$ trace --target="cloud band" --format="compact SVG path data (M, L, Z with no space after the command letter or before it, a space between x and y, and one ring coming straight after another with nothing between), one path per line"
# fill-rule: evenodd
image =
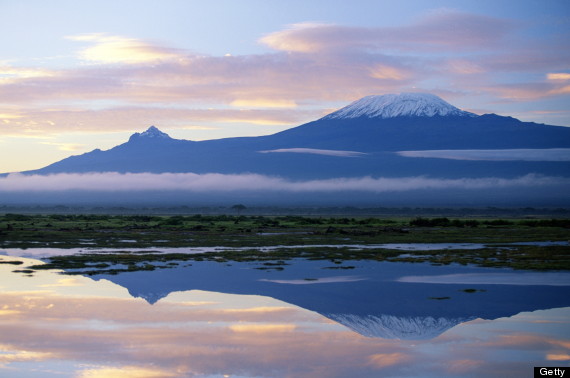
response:
M570 187L570 178L543 176L531 174L515 178L467 178L445 179L423 177L375 178L369 176L353 178L339 178L299 181L256 174L228 174L210 173L206 174L184 173L129 173L105 172L80 174L66 173L47 175L34 175L12 174L0 178L0 192L58 192L70 190L112 192L138 192L163 190L210 193L225 193L242 191L275 193L279 192L298 193L335 193L349 191L355 191L376 193L410 191L416 190L467 189L518 188L524 187L533 188L565 185Z

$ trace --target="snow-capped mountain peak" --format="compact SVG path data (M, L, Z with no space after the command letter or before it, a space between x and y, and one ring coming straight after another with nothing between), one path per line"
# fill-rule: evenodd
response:
M136 133L131 136L129 140L130 141L137 139L137 140L141 140L141 137L143 140L156 139L172 139L169 135L161 131L157 128L154 126L150 126L147 130L141 133Z
M168 134L164 133L154 126L150 126L147 130L140 134L141 137L154 138L170 138Z
M466 116L470 117L477 116L473 113L463 111L448 103L436 95L425 93L401 93L399 94L373 95L364 97L322 118L323 119L335 119L358 118L362 117L369 118L419 117L448 116Z

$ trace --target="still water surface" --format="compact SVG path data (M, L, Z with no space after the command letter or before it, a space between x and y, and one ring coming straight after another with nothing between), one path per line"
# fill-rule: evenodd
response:
M298 260L286 261L281 270L257 263L183 262L175 268L88 277L62 275L52 271L40 271L31 276L11 272L26 265L0 264L0 376L13 377L432 377L511 377L532 376L533 366L568 366L570 359L570 272L518 272L507 269L489 269L455 265L433 266L426 264L351 261L335 264L329 261ZM13 256L0 256L0 261L15 260ZM30 264L38 260L17 258Z
M121 240L120 242L127 243L127 247L117 248L103 248L90 246L91 242L84 242L85 247L69 248L64 249L55 247L21 248L5 248L0 251L0 255L36 258L44 258L52 256L58 256L97 253L117 253L118 251L129 252L175 253L194 254L215 252L252 250L252 246L242 247L217 246L213 247L152 247L136 248L128 247L128 243L137 241L135 240ZM533 241L535 242L497 243L400 243L374 244L343 244L321 245L281 245L254 247L260 251L265 252L278 249L295 249L334 248L348 248L356 250L377 249L385 249L405 251L471 250L482 249L499 245L504 248L520 245L549 246L570 246L570 242L566 241Z

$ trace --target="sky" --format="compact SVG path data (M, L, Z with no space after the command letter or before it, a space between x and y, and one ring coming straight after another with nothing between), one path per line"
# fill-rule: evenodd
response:
M570 126L570 2L565 0L479 1L406 0L397 2L373 0L286 1L134 1L0 0L0 172L14 172L40 168L71 155L83 154L96 148L107 149L127 141L130 135L154 125L175 138L199 140L272 134L316 119L366 95L411 92L432 92L459 108L479 114L494 113L540 123Z

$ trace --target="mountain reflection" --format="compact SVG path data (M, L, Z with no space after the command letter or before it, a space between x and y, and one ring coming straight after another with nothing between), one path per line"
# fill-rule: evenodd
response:
M526 272L514 272L507 269L487 269L457 266L436 267L426 264L393 263L370 261L360 262L356 261L346 262L351 269L332 269L329 261L311 261L299 259L290 261L284 270L275 271L255 263L234 263L230 265L213 262L201 262L195 265L149 272L145 271L126 274L101 276L128 289L133 296L143 298L153 304L173 291L202 290L236 294L261 295L277 299L318 313L364 336L373 337L416 340L433 338L458 324L478 318L489 319L515 315L519 312L570 306L570 274L553 272L530 273Z
M390 309L390 300L407 293L399 291L390 298L376 292L360 295L356 287L339 291L334 300L325 300L329 289L375 282L364 269L356 269L363 279L359 281L318 283L319 279L332 275L324 269L319 277L313 266L301 265L290 272L266 272L234 266L232 271L255 275L238 287L241 278L220 279L224 264L211 263L196 269L169 269L92 279L80 276L65 276L50 272L36 272L32 278L20 273L12 273L14 265L0 264L0 375L14 376L145 377L227 376L293 377L396 376L504 376L507 371L511 374L529 375L533 366L565 363L570 360L569 329L570 310L566 308L526 313L493 321L478 319L461 324L430 340L400 340L365 337L331 320L341 312L333 302L349 296L355 303L366 300L375 306L358 305L344 310L344 314L363 317L364 312L383 302L383 309ZM424 308L413 314L405 314L394 308L382 321L387 325L398 319L420 317L426 308L445 308L431 317L437 320L454 298L443 300L426 299L432 289L419 293L427 304L417 303L411 297L410 306ZM248 291L260 284L272 288L275 298L252 292L248 295L207 291L197 286L207 286L219 280L219 288L227 285L235 291ZM255 274L271 279L278 277L284 280L310 278L313 283L297 285L262 281ZM470 294L461 292L448 285L455 297L465 296L469 298L492 294L492 290ZM128 291L136 295L159 293L163 295L152 304L141 298L133 298ZM313 307L329 317L298 306L320 299ZM290 299L302 292L308 293L295 306ZM386 283L394 283L388 275Z

